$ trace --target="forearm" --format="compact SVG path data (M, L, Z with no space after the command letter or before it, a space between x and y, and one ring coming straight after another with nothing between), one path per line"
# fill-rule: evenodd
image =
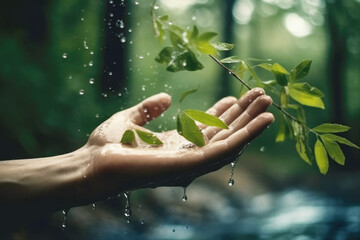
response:
M90 154L88 148L83 148L71 153L53 157L33 159L4 161L0 162L0 208L16 210L22 210L26 209L30 210L53 211L74 206L80 204L83 186L86 182L84 175L89 159Z

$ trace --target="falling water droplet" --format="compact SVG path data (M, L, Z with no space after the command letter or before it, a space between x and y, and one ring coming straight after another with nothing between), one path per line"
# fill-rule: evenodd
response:
M183 187L183 195L182 200L183 202L187 201L188 198L186 192L186 187Z
M126 191L124 194L126 201L125 209L124 213L125 217L129 218L131 215L132 214L131 209L130 201L131 191Z
M260 146L260 151L263 152L265 151L265 147L263 145L261 148Z
M93 66L93 61L90 61L88 65L91 67Z
M123 35L120 39L121 43L125 43L126 41L126 37L124 36Z
M66 59L68 57L67 53L63 53L62 58Z
M96 204L94 202L92 205L92 209L95 210L96 208Z
M65 230L67 226L68 216L68 210L62 210L63 218L63 219L61 227L63 231Z
M109 72L108 75L111 76L114 74L111 72Z
M246 148L249 144L246 144L240 151L237 156L235 160L232 162L231 163L231 170L230 177L228 181L228 184L229 186L233 186L235 182L234 179L234 170L237 162L239 158L242 154Z
M82 89L79 90L79 95L84 95L85 91Z
M135 4L138 5L139 5L139 1L135 1Z
M95 82L95 79L94 78L90 78L89 82L92 86Z

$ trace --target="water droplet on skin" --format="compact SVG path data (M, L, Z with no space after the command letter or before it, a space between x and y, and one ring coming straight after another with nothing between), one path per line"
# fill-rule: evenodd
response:
M183 187L183 195L182 200L183 202L187 201L188 198L186 192L186 187Z
M263 145L261 148L260 146L260 151L263 152L265 151L265 147Z
M66 59L68 57L67 53L63 53L62 58Z
M95 80L94 78L90 78L89 82L92 86L94 84Z
M79 95L84 95L85 91L82 89L80 90L79 91Z
M124 195L126 199L125 211L124 212L125 217L129 218L131 215L132 214L131 209L130 201L131 191L126 191L124 194Z

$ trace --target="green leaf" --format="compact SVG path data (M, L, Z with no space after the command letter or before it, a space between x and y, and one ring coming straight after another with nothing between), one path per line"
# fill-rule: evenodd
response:
M323 102L321 98L323 95L321 91L314 87L312 87L307 83L293 83L288 86L289 90L289 94L291 98L292 98L303 105L325 109L324 103Z
M327 139L320 136L326 149L326 150L331 158L336 162L341 165L344 165L345 163L345 157L340 147L335 141L331 141Z
M220 51L228 51L234 48L235 44L226 43L222 42L215 42L213 43L210 44L217 50Z
M275 76L276 80L280 86L286 86L288 84L287 75L289 75L285 68L283 68L280 64L276 63L272 65L272 69L271 70Z
M296 139L296 149L300 157L306 162L311 165L311 162L312 156L310 148L308 144L308 132L302 125L295 121L292 121L293 130L294 136Z
M146 143L153 145L159 145L163 144L161 140L156 137L153 133L141 131L137 129L135 130L140 139Z
M264 69L268 71L272 71L272 67L273 65L269 63L264 63L257 65Z
M249 70L248 66L244 61L240 60L240 64L238 66L236 70L236 74L240 76L241 77L243 77L243 73L247 70Z
M188 31L187 33L189 41L190 40L194 40L198 37L199 31L196 25L195 24L192 31Z
M313 128L312 130L316 132L323 133L334 133L345 132L351 129L349 128L351 127L347 126L338 124L327 123L325 123Z
M200 35L199 35L195 42L195 44L198 50L203 53L206 54L216 54L217 52L216 48L209 42L211 39L217 35L217 33L211 32L206 32Z
M312 60L302 60L297 66L291 70L290 79L291 82L298 80L302 78L303 78L308 75L309 71L311 66Z
M171 42L173 46L176 50L180 50L184 48L185 48L186 44L186 43L182 37L177 34L173 31L169 31L170 39Z
M187 96L196 92L197 92L197 91L200 86L200 84L197 88L191 89L183 93L180 98L179 103L183 103L182 102Z
M225 63L238 63L243 61L238 57L236 56L231 56L220 60L220 62Z
M282 87L280 91L280 102L282 107L287 107L289 103L289 101L288 88L286 87Z
M332 134L325 134L321 135L322 140L324 137L326 140L333 141L337 142L341 144L347 145L354 148L359 149L360 149L360 147L355 144L351 142L345 138Z
M194 120L187 115L186 113L182 112L180 112L178 116L177 123L177 129L178 133L188 140L200 147L205 145L205 141L203 135L196 124Z
M228 127L223 121L218 118L214 116L199 110L187 109L189 110L185 110L184 112L193 119L208 126L215 126L224 129L228 129Z
M327 172L329 167L329 163L327 153L324 146L323 145L319 139L318 139L315 144L314 150L315 154L315 158L319 169L321 173L325 175Z
M304 161L310 165L312 164L310 154L310 149L307 142L307 138L298 138L297 142L296 143L296 149L299 155Z
M121 141L120 142L124 144L128 144L132 143L135 139L135 137L134 132L130 130L126 130L122 137Z
M217 33L213 32L204 32L206 33L202 33L198 38L198 41L208 42L213 38L218 35Z
M275 141L278 142L284 142L287 137L292 138L293 138L293 130L292 126L289 121L284 115L285 114L280 113L278 116L279 121L279 130Z
M203 69L203 65L198 61L195 55L191 50L187 49L177 50L173 47L165 47L159 54L155 59L159 63L167 65L167 70L171 72L175 72L185 70L190 71L194 71Z

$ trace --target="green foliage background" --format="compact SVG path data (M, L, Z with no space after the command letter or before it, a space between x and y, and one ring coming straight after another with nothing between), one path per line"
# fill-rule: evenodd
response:
M105 68L103 58L106 47L104 43L110 19L111 11L121 11L120 7L114 7L106 12L104 2L89 0L67 1L46 1L1 3L0 58L0 84L1 124L0 129L1 159L45 156L72 151L86 142L87 136L97 125L115 112L132 105L153 94L163 91L168 92L176 103L183 92L200 84L199 90L192 100L184 102L183 107L205 110L221 97L227 95L239 96L241 87L209 59L201 59L206 70L195 72L169 73L154 61L160 48L151 29L150 2L144 1L126 1L128 21L124 29L126 42L118 42L125 50L124 62L114 63L125 65L126 72L125 83L120 89L101 89L101 81L105 81L103 73ZM359 135L360 105L359 85L360 73L357 64L360 58L359 39L359 1L348 1L329 3L320 1L312 5L300 1L287 6L271 1L253 1L253 14L246 24L234 18L229 20L226 8L231 2L234 13L238 6L236 1L197 1L175 8L163 1L159 2L160 10L167 13L184 28L197 24L202 31L215 31L221 33L216 39L237 43L232 55L243 57L270 58L290 69L302 59L313 59L313 65L307 81L324 91L327 110L309 109L309 126L315 126L321 122L337 122L353 127L346 137L357 143ZM257 152L264 145L266 149L264 158L271 158L276 154L277 158L260 163L273 166L275 170L295 173L291 169L310 170L297 157L292 147L274 142L275 129L270 129L247 150ZM295 13L311 22L313 17L305 12L306 7L318 12L318 21L313 20L312 33L305 37L295 37L284 27L285 15ZM175 128L176 105L160 118L147 126L156 131ZM358 153L345 148L349 166L357 166ZM342 88L338 89L330 79L336 74L340 77L337 81ZM123 1L114 1L114 6L122 5ZM95 84L88 83L93 77Z

